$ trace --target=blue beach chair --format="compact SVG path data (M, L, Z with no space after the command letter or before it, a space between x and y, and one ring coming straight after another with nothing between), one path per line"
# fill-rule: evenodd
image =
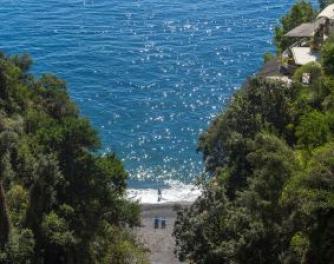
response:
M161 229L165 229L166 227L166 218L162 218L161 221Z
M155 217L154 220L154 228L157 229L159 228L159 224L160 220L158 217Z

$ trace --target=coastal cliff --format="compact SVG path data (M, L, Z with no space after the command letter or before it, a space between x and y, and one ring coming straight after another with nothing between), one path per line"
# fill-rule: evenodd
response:
M229 105L211 124L208 130L203 133L199 141L199 149L203 154L207 171L212 177L205 186L203 195L189 208L179 212L175 223L176 248L179 259L193 263L272 263L303 263L307 264L324 263L334 263L333 217L334 209L333 198L334 188L334 39L330 36L319 46L319 60L295 68L293 72L284 73L290 82L278 79L267 78L270 74L279 72L285 61L283 51L294 43L286 34L300 23L314 23L318 13L307 1L298 1L282 19L280 24L276 29L274 38L278 51L277 55L267 56L268 65L258 76L250 78L244 87L235 93Z
M244 86L235 92L224 111L217 116L199 139L198 148L202 154L208 178L203 177L203 194L192 204L182 204L178 211L170 204L141 205L126 198L128 175L120 159L113 153L101 154L99 136L68 95L66 83L57 77L49 74L38 77L31 74L32 59L27 55L10 56L0 53L0 263L8 264L45 263L98 263L129 264L164 263L169 264L183 262L203 264L256 264L260 263L281 264L313 264L334 263L334 37L320 30L322 41L315 43L315 31L307 41L291 38L291 31L305 23L312 27L318 23L318 11L307 1L298 1L275 29L274 40L278 54L265 54L265 68L258 74L248 79ZM297 43L308 46L296 47L318 52L319 56L309 56L314 62L302 64L291 51ZM319 5L324 8L331 2L322 0Z

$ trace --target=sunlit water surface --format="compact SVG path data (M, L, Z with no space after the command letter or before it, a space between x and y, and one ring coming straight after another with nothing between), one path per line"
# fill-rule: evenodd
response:
M171 185L170 195L184 200L192 187L188 184L204 170L200 154L196 153L196 145L199 136L213 118L226 104L233 91L238 88L245 78L256 71L261 65L263 52L273 51L272 32L280 16L287 11L293 1L289 0L232 0L136 0L89 0L85 1L61 0L2 0L0 8L0 49L11 54L26 51L31 53L35 62L33 69L34 73L53 72L67 80L71 96L79 104L82 114L90 119L102 137L103 151L114 151L123 160L130 174L130 187L135 189ZM149 190L145 189L140 194L150 198ZM136 196L139 191L131 190L131 195Z

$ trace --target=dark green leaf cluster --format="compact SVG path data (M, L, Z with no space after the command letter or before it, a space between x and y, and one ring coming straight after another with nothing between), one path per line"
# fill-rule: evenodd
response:
M126 259L138 260L144 263L145 259L143 251L137 244L134 238L128 233L127 228L138 225L139 206L124 199L127 175L122 164L113 153L102 155L97 152L100 145L99 138L87 119L80 116L78 109L68 96L65 82L52 75L44 75L38 79L29 74L31 58L27 55L8 57L1 53L0 58L0 263L128 263Z

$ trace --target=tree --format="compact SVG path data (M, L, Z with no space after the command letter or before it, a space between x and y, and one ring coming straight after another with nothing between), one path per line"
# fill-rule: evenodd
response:
M334 216L334 204L333 200L334 184L334 153L333 142L329 143L316 149L313 153L304 170L294 175L289 182L282 196L284 201L289 207L294 209L293 219L296 224L297 222L294 239L297 237L302 238L303 242L299 244L299 262L308 263L331 263L334 258L334 242L333 238L334 230L333 224Z
M322 64L326 73L332 75L334 75L334 37L331 37L326 41L321 50L321 58Z
M176 239L176 249L180 260L189 260L195 263L282 263L289 249L290 231L288 213L280 202L281 193L286 183L297 169L297 164L292 150L281 140L275 136L265 133L256 135L253 150L246 156L252 168L249 173L246 189L238 191L235 199L231 202L225 194L224 186L219 185L219 181L213 182L207 186L203 195L190 208L178 213L174 231Z
M73 233L74 233L70 228L68 222L63 218L53 211L49 213L44 215L41 224L43 247L46 253L45 262L50 263L74 263L75 255L70 253L73 251L75 245L78 243L76 238Z
M1 180L0 185L0 222L1 220L0 229L0 245L3 250L4 247L9 240L10 226L10 221L9 219L7 206L6 202L5 191L3 186L3 182Z
M229 237L230 231L226 229L224 224L230 215L229 212L230 204L225 194L225 190L222 188L216 188L213 186L207 186L204 190L203 195L189 208L184 208L178 211L174 229L174 235L176 238L176 252L180 261L188 260L195 263L210 263L214 264L223 263L227 263L227 256L221 252L220 245Z
M9 180L12 176L13 172L11 163L10 162L10 158L11 152L14 147L17 140L17 136L16 133L9 131L5 131L0 134L0 192L0 249L3 249L9 239L11 225L10 222L9 214L7 206L5 190L4 185L5 180Z
M297 163L292 149L284 142L275 136L268 134L258 134L255 139L254 151L247 156L254 169L251 177L249 177L247 190L239 193L236 211L242 211L242 214L238 213L239 217L239 221L243 223L238 229L237 235L234 239L236 244L235 250L236 262L241 263L280 263L285 256L289 248L290 234L291 233L288 212L284 206L280 203L280 197L286 183L298 169ZM258 248L257 254L254 254L254 248Z
M6 246L4 250L0 252L0 262L2 263L33 264L34 247L35 245L32 231L28 229L21 229L13 228L9 241Z
M290 89L285 83L267 81L257 78L249 80L242 90L238 92L234 95L230 105L227 110L216 118L212 123L207 132L202 134L199 141L199 150L202 151L206 167L209 172L218 174L221 172L228 174L228 183L225 187L229 195L233 196L236 189L245 185L247 176L251 168L247 159L247 155L251 150L250 148L255 135L262 130L266 129L278 135L282 135L290 143L294 143L295 138L289 127L295 118L295 110L291 102L296 96L294 89Z
M313 111L308 113L301 117L299 125L296 128L296 135L298 139L298 144L299 144L308 149L311 149L318 146L322 145L328 141L330 134L330 129L328 121L328 117L324 114L318 111Z
M315 12L310 2L303 0L298 0L293 6L287 14L281 18L280 25L275 28L275 32L274 41L276 45L278 52L282 52L292 44L297 41L296 39L284 37L284 35L294 28L305 22L311 22L315 16Z
M49 263L99 263L100 259L106 263L115 262L116 256L123 256L117 259L122 263L138 259L144 263L145 249L131 236L129 228L139 225L139 205L124 199L128 176L120 160L113 154L99 155L100 140L95 130L87 119L81 117L77 108L68 95L65 82L53 75L44 75L38 79L28 73L32 62L29 55L7 57L1 53L0 58L0 263L36 264ZM106 225L114 231L112 234L124 234L115 239L110 233L104 234L103 229Z

